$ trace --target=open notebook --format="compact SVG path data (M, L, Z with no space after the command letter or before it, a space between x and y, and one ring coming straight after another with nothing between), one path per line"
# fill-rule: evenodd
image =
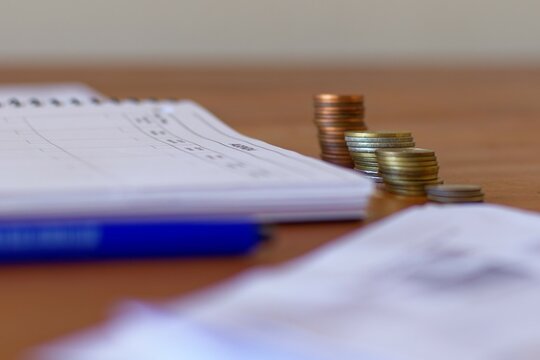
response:
M263 220L280 221L357 218L361 217L373 186L369 180L356 173L239 134L203 108L190 101L115 101L46 98L42 99L12 99L0 102L0 194L3 200L0 204L0 216L9 216L124 215L253 215Z

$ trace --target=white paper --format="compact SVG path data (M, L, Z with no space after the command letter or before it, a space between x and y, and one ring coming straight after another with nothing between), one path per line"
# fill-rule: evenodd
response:
M474 360L530 360L540 358L540 215L494 205L460 205L438 206L433 205L406 210L386 220L350 235L300 259L274 269L252 271L229 283L174 304L162 312L173 311L167 317L186 327L202 329L239 350L244 346L294 355L299 359ZM114 338L102 336L103 328L92 333L94 337L90 342L88 333L75 341L56 344L41 354L57 360L98 359L89 355L93 349L105 349L117 357L103 357L99 359L123 359L133 338L125 329L115 333ZM172 339L168 344L168 354L173 358L183 359L199 346L175 346ZM156 345L149 340L140 354L149 354ZM157 335L162 327L158 321L146 331ZM239 353L234 359L254 359ZM132 320L141 315L141 311L132 311ZM135 321L134 329L143 327L143 323ZM136 356L130 359L148 359L152 357ZM203 359L220 359L210 356Z
M350 170L341 169L311 158L246 137L234 131L201 107L191 102L148 102L136 103L127 101L119 104L67 104L37 107L26 104L17 108L7 106L0 111L0 166L4 173L0 180L0 215L23 216L29 213L55 216L65 214L141 214L230 215L250 214L273 220L358 218L362 216L367 199L374 187L369 180Z

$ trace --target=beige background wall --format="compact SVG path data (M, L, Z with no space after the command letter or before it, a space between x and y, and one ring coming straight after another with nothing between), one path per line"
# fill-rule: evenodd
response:
M305 61L312 62L411 62L466 62L471 61L510 62L532 62L540 59L540 1L536 0L337 0L190 0L183 1L163 0L33 0L2 0L0 11L0 61L124 61L128 59L135 62L159 61L182 62L250 62L254 61L275 62Z

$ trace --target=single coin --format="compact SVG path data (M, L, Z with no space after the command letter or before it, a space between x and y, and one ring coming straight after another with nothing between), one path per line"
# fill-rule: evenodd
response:
M347 119L347 118L363 120L365 116L364 111L360 112L315 112L314 120L322 120L329 119L327 120L338 119Z
M344 143L337 141L330 142L326 140L323 140L325 141L319 139L318 143L322 146L323 145L333 146L342 147L348 148L345 143Z
M315 125L320 128L332 127L336 127L343 128L345 132L348 128L355 127L365 128L366 127L364 123L360 121L335 121L329 122L331 121L327 122L315 122ZM343 140L345 140L344 137Z
M364 124L363 120L362 118L354 117L350 117L348 118L344 117L342 118L315 118L314 121L317 124L325 125L338 123L339 124Z
M353 160L358 161L363 161L376 164L378 165L379 164L376 159L375 157L370 157L371 154L367 153L363 153L349 152L350 155Z
M388 167L384 165L378 164L378 165L382 172L386 173L390 175L399 175L410 176L419 175L438 174L439 170L439 166L422 167L412 168L400 167L402 168L394 167Z
M421 185L406 185L408 186L389 184L391 183L384 182L386 187L398 190L407 191L420 191L425 192L425 186Z
M321 94L314 95L314 101L317 103L356 103L364 101L364 96L360 94L332 94L325 93Z
M412 180L416 179L420 180L424 179L435 178L440 175L438 171L426 172L409 172L405 173L403 172L389 171L379 166L379 170L382 175L386 176L390 179L401 179L405 180L410 179Z
M414 142L402 142L380 143L371 143L367 142L367 143L356 141L347 141L347 145L352 146L350 147L369 148L379 148L377 149L386 148L397 148L414 147Z
M321 152L327 156L337 156L349 159L352 161L349 154L345 151L344 151L337 149L333 149L321 148Z
M351 157L351 158L358 166L362 166L373 167L379 168L378 164L375 162L364 161L356 159Z
M352 125L335 126L337 125L327 126L318 126L319 130L321 133L330 134L339 134L343 135L343 132L348 130L349 129L362 129L366 127L360 124L350 124Z
M361 169L357 169L359 170L363 173L367 175L374 176L380 176L376 170L375 171L371 170Z
M379 169L377 167L371 166L362 165L355 163L355 167L368 170L369 171L377 171L379 174ZM381 175L380 173L379 175Z
M382 178L377 174L375 174L363 171L364 170L357 170L363 175L368 177L372 179L382 183Z
M435 195L442 194L440 195L449 194L453 194L481 193L482 189L480 185L466 184L447 184L443 185L431 186L425 189L429 191L429 192Z
M436 184L440 184L443 182L439 179L425 180L408 180L389 178L383 174L382 175L382 176L385 182L391 185L402 186L422 186Z
M324 139L319 138L319 144L323 144L331 146L335 146L346 147L348 148L344 142L339 140L332 140Z
M367 164L379 165L378 164L377 160L375 157L371 157L363 156L364 155L369 155L369 153L365 154L366 153L362 153L352 152L351 151L349 152L352 159L359 162L364 162Z
M367 166L376 167L378 168L379 166L377 162L369 161L359 160L355 158L351 157L355 163L361 166Z
M394 158L398 159L407 158L416 158L435 157L435 153L433 150L418 148L409 148L405 149L379 149L379 155L383 158L390 158L390 159Z
M379 169L379 171L381 175L384 179L388 179L390 181L420 181L424 182L426 181L437 180L438 178L438 173L433 174L419 175L407 175L399 174L401 175L389 174L384 172Z
M439 174L438 167L422 168L411 169L407 168L391 168L378 164L381 171L391 176L418 176Z
M349 156L348 153L339 151L340 150L335 150L321 149L322 153L326 156L330 157L334 156L335 157L339 157L345 159L349 160L347 161L352 161Z
M374 143L385 143L406 142L414 142L414 141L413 137L398 137L390 138L392 137L379 138L373 137L375 138L363 137L345 136L345 140L348 142Z
M355 168L366 171L374 172L378 174L379 173L379 169L376 167L372 167L361 165L359 165L355 163Z
M421 197L425 196L425 191L419 190L411 190L401 189L389 188L385 186L385 190L390 193L398 195L416 197Z
M399 131L364 131L360 132L356 131L347 131L344 136L359 138L381 138L388 137L392 138L403 137L412 137L411 132Z
M350 146L348 147L351 152L360 153L370 153L376 156L377 155L375 155L378 148L360 147L354 147Z
M332 145L324 144L320 144L321 149L323 149L331 151L338 151L343 152L349 154L348 148L346 146Z
M403 159L385 158L380 156L376 154L377 159L382 165L386 165L390 167L416 167L437 166L438 164L436 157L430 158L429 157L423 158L417 158L409 159L407 158Z
M314 119L315 120L319 120L346 119L354 119L363 120L364 118L364 113L349 114L347 113L337 113L329 114L331 113L327 113L325 114L315 114Z
M351 147L348 147L349 151L350 151L351 157L354 157L360 160L365 160L371 162L377 162L377 160L376 156L374 152L360 152L352 150Z
M343 167L348 168L353 168L353 165L349 163L337 161L334 160L322 159L324 161L328 163L329 163Z
M347 161L353 163L353 162L348 155L349 154L335 153L322 153L321 156L326 158L328 159L332 159L340 161Z
M324 134L318 134L318 137L319 141L323 141L334 142L338 141L342 143L346 143L343 137L339 136L341 134L331 135L327 134L323 133Z
M320 129L329 130L327 129L335 128L339 128L339 130L343 133L349 129L350 128L358 129L362 129L366 128L365 124L363 122L359 121L354 122L352 121L343 122L339 121L335 121L333 122L320 123L315 122L315 125Z
M421 161L423 162L417 161L396 161L394 160L388 161L388 159L383 159L377 155L377 161L383 166L390 168L410 168L414 169L427 167L438 166L438 163L436 159L425 159L428 161Z
M365 108L362 103L318 103L314 105L314 112L331 112L346 111L344 112L358 111L365 112Z
M364 112L364 110L363 106L351 105L346 104L348 105L334 106L327 106L317 107L314 109L315 113L325 114L326 113L349 113Z
M319 143L322 147L323 146L331 148L338 148L343 149L348 151L348 147L347 146L345 143L333 142L331 143L327 142L319 141Z
M334 154L334 155L323 152L321 153L324 155L333 156L337 157L346 158L350 159L352 162L352 159L351 159L349 154L344 152L345 153L339 154Z
M424 167L416 166L390 166L384 163L378 162L379 167L384 171L389 173L402 174L418 174L435 173L439 171L439 167L436 165L422 166Z
M374 152L359 152L352 150L349 146L349 149L351 156L360 159L367 159L373 161L378 161Z

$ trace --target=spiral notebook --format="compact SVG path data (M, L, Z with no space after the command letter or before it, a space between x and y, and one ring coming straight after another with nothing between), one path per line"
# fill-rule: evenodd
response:
M83 99L75 97L0 98L0 193L3 200L0 204L0 217L86 216L96 214L101 216L134 215L230 216L247 215L270 221L329 220L362 217L368 197L374 188L371 182L353 171L336 167L315 159L239 134L202 107L191 101L108 100L98 97Z

